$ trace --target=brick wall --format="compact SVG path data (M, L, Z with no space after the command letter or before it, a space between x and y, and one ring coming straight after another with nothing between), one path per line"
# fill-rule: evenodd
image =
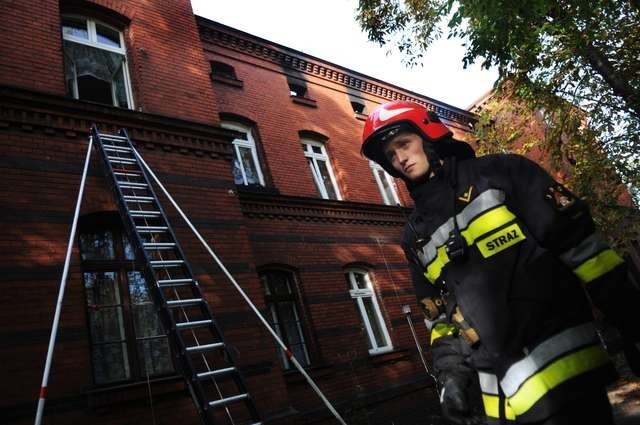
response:
M209 68L204 59L198 36L195 20L188 0L165 2L151 2L136 0L125 2L104 0L86 1L74 1L43 0L38 2L4 1L0 6L0 23L5 30L5 40L0 48L0 80L2 84L61 95L65 95L65 88L60 13L77 14L108 23L124 31L126 49L135 107L141 111L212 124L217 122L217 113L209 76Z
M415 408L416 395L431 394L401 307L415 302L399 240L407 209L383 205L370 168L359 152L364 115L354 113L350 101L362 101L368 111L386 100L417 95L355 73L363 89L356 89L349 71L290 50L280 63L257 50L245 52L208 41L202 23L197 25L188 2L61 1L48 1L35 5L4 1L2 20L9 36L0 68L2 111L0 118L0 170L4 180L0 220L5 230L0 241L2 282L0 324L0 364L8 365L6 375L12 383L0 389L0 416L15 424L32 423L72 215L87 144L87 132L92 122L108 133L125 127L145 158L260 310L267 310L258 271L271 266L285 266L296 274L301 313L312 361L309 373L345 417L357 420L366 412ZM183 381L174 377L150 383L151 397L146 382L128 382L118 387L93 385L87 310L78 246L74 247L45 413L46 422L134 424L199 422ZM164 204L178 238L245 375L260 412L269 423L332 423L327 410L298 373L282 371L273 341L168 203ZM77 13L123 24L136 108L132 111L65 98L60 29L60 13ZM216 125L222 117L239 117L254 124L268 188L252 191L233 185L231 135ZM352 265L370 273L394 351L378 356L369 355L360 314L348 291L344 273ZM300 144L301 137L311 134L324 141L344 201L320 200ZM116 204L94 153L81 215L116 210ZM234 66L238 81L211 83L208 64L213 59ZM305 83L308 90L305 100L290 97L287 80ZM310 72L302 71L288 62L292 55L311 62ZM422 342L428 339L416 310L414 320ZM410 206L408 194L399 181L402 204ZM376 420L393 420L393 415L378 414ZM433 102L432 106L448 112L447 105ZM248 36L269 48L284 49Z

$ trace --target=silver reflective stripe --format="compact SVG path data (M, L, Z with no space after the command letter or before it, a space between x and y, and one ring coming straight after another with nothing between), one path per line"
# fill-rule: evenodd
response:
M486 394L499 395L498 386L498 381L496 375L484 372L478 371L479 380L481 391Z
M576 246L567 251L560 256L560 259L568 266L572 269L574 269L596 254L610 247L600 236L594 233L583 240Z
M479 195L456 216L460 230L464 230L474 218L486 211L504 203L505 195L503 191L495 189L488 189ZM453 220L454 219L450 218L436 229L430 237L429 242L417 254L422 266L426 267L437 257L437 249L445 244L449 237L450 232L454 229Z
M482 213L504 203L505 195L503 191L495 189L488 189L479 195L457 215L457 221L460 229L462 230L466 229L471 221Z
M597 342L598 338L593 324L590 322L566 330L546 340L532 350L530 354L512 365L507 371L500 384L506 396L510 397L514 395L522 384L530 377L558 357L566 353L588 344Z
M422 266L426 268L437 256L437 248L445 244L448 239L450 233L453 228L453 219L449 218L447 221L437 228L435 232L431 235L429 241L418 254Z

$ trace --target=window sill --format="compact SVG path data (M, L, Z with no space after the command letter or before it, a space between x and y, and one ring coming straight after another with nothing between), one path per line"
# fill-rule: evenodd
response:
M368 114L356 113L354 115L357 120L366 121L368 117Z
M148 397L148 385L153 385L153 394L163 394L179 392L184 392L186 388L183 377L179 375L172 375L151 379L148 384L147 381L140 381L118 384L92 387L84 390L83 393L88 399L88 405L93 408L99 408L119 403Z
M317 102L314 100L309 98L297 96L291 96L292 102L297 103L305 106L317 108Z
M409 359L409 355L408 350L404 349L402 350L392 349L392 350L371 354L369 354L369 359L374 366L383 365L389 363L395 363L399 361L403 361Z
M243 88L243 81L237 79L226 77L215 75L211 75L211 80L215 82L221 83L227 85L238 88Z

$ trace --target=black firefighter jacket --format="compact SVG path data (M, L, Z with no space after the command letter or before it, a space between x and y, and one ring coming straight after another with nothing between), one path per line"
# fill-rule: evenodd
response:
M503 418L525 422L539 421L549 416L566 402L580 396L585 389L603 386L615 377L615 372L594 328L592 310L584 287L598 298L600 286L626 279L625 263L594 231L593 222L583 202L557 183L535 163L519 155L488 155L481 158L457 162L447 158L438 174L410 191L416 206L405 229L403 247L408 258L418 299L436 299L444 292L450 295L447 310L432 327L431 346L455 337L460 323L452 325L451 318L456 305L464 317L464 324L474 329L480 340L472 344L469 362L478 372L487 419ZM467 246L460 258L448 254L446 246L452 232L460 235ZM452 220L455 212L457 228Z

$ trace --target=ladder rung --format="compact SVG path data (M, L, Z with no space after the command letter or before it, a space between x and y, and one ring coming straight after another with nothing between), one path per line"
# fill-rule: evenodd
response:
M139 177L143 174L142 173L136 172L122 172L114 171L114 175L118 176L127 177Z
M136 229L139 233L152 233L165 232L169 229L168 228L167 226L137 226Z
M123 197L126 202L146 203L150 203L154 201L153 197L144 196L124 195Z
M177 323L176 328L180 330L197 328L207 326L213 323L214 322L210 319L206 319L208 320L203 320L188 322Z
M157 282L159 286L173 287L174 286L184 286L189 285L195 281L192 279L167 279L165 280L158 280Z
M176 247L176 243L143 243L143 248L146 249L153 250L157 250L172 249Z
M99 134L100 139L105 139L110 140L108 139L119 140L127 140L127 138L122 136L106 134Z
M152 267L174 267L179 266L184 264L184 260L154 260L149 262Z
M108 156L107 158L111 163L122 164L137 164L136 160L135 159L121 158Z
M168 308L173 308L186 307L198 305L202 303L204 299L200 298L194 298L192 299L191 299L170 300L166 302Z
M118 182L118 186L123 189L141 189L146 188L149 186L145 183L141 183L123 182Z
M215 350L224 347L224 343L220 342L219 343L215 343L195 346L190 347L186 347L186 352L190 354L194 353L198 353Z
M139 211L130 210L129 213L132 217L145 218L161 217L161 212L159 211L149 211L137 210Z
M208 403L210 407L225 406L231 403L243 400L248 398L248 394L246 393L222 399L218 400L212 401Z
M199 373L196 374L196 379L202 380L232 373L236 371L235 367L229 367L227 368L215 370Z
M104 149L105 151L114 152L120 152L127 153L131 152L131 148L126 146L104 145Z

